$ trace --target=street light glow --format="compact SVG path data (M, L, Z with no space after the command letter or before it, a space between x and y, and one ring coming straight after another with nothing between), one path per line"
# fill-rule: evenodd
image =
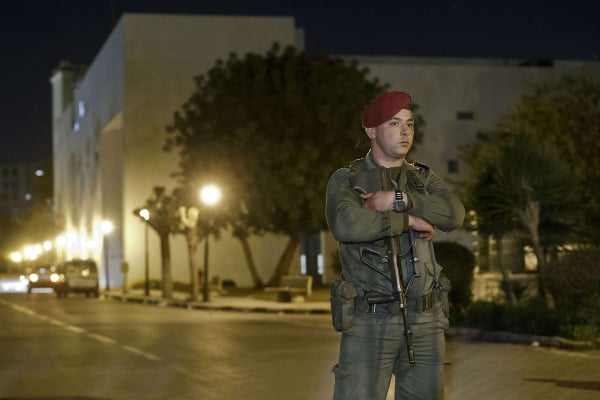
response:
M220 200L221 196L221 191L217 186L213 185L207 185L201 189L200 197L203 203L209 206L213 206Z
M150 217L150 213L148 209L144 208L139 211L140 218L141 216L144 220L148 221Z
M65 236L58 236L56 239L56 243L57 247L61 248L66 246L67 242L67 240Z
M14 263L19 263L23 261L23 257L21 253L19 252L12 252L10 255L11 261L16 262Z
M101 223L101 229L104 234L109 234L111 233L113 229L113 225L111 221L106 220Z

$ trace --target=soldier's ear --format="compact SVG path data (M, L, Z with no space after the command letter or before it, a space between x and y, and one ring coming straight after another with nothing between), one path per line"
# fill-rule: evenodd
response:
M376 136L376 128L365 128L365 132L370 139L374 139Z

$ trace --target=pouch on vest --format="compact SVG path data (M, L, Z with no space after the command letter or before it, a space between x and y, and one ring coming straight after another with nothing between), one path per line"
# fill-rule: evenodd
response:
M447 319L451 318L450 317L449 310L449 293L451 289L451 281L444 273L440 273L438 281L434 289L435 289L436 294L440 300L442 304L442 308L443 312Z
M330 283L330 293L331 311L333 327L336 331L341 332L351 328L354 322L354 299L358 293L356 288L352 282L338 279Z

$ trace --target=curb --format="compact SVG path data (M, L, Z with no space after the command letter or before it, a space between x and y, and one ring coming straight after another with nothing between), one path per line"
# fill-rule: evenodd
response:
M118 301L142 304L154 305L164 307L171 307L215 311L226 311L249 312L266 313L291 314L329 314L331 310L322 308L311 308L307 307L299 308L291 305L287 306L286 303L276 303L278 306L252 305L237 305L199 302L180 299L163 299L150 296L146 296L115 294L108 294L104 293L103 296L108 299Z
M330 314L330 309L320 308L300 307L285 303L275 303L269 306L265 305L241 304L227 304L209 303L179 299L164 299L153 296L103 293L103 298L111 300L163 307L172 307L188 309L215 311L228 311L262 313L289 314ZM446 331L446 336L450 338L465 339L472 341L477 341L495 343L509 343L513 344L548 347L569 350L585 350L591 348L591 342L585 341L576 341L554 336L545 336L515 333L503 331L487 331L473 328L457 327L449 327Z
M496 343L506 343L550 347L569 350L583 350L591 348L592 343L587 341L576 341L554 336L546 336L523 334L501 331L488 331L470 328L454 327L447 328L446 335L449 337L463 337L473 341L480 341Z

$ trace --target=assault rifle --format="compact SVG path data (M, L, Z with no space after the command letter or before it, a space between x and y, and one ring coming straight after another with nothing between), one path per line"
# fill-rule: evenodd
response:
M389 303L398 302L404 324L409 364L415 364L412 336L406 305L406 294L402 277L402 271L399 258L402 254L400 242L398 236L392 236L385 239L386 245L386 252L385 257L387 260L391 283L392 283L392 294L381 294L371 293L367 294L367 299L369 306L369 312L375 312L376 305ZM381 173L380 177L381 183L380 190L389 191L394 189L391 183L391 177L389 169L385 168L377 168ZM382 256L378 251L372 248L364 248L366 252ZM354 189L365 194L366 190L355 182ZM414 250L412 244L410 248L411 254L411 260L415 260ZM412 243L412 231L408 230L411 238ZM373 184L373 180L371 180L369 187Z

